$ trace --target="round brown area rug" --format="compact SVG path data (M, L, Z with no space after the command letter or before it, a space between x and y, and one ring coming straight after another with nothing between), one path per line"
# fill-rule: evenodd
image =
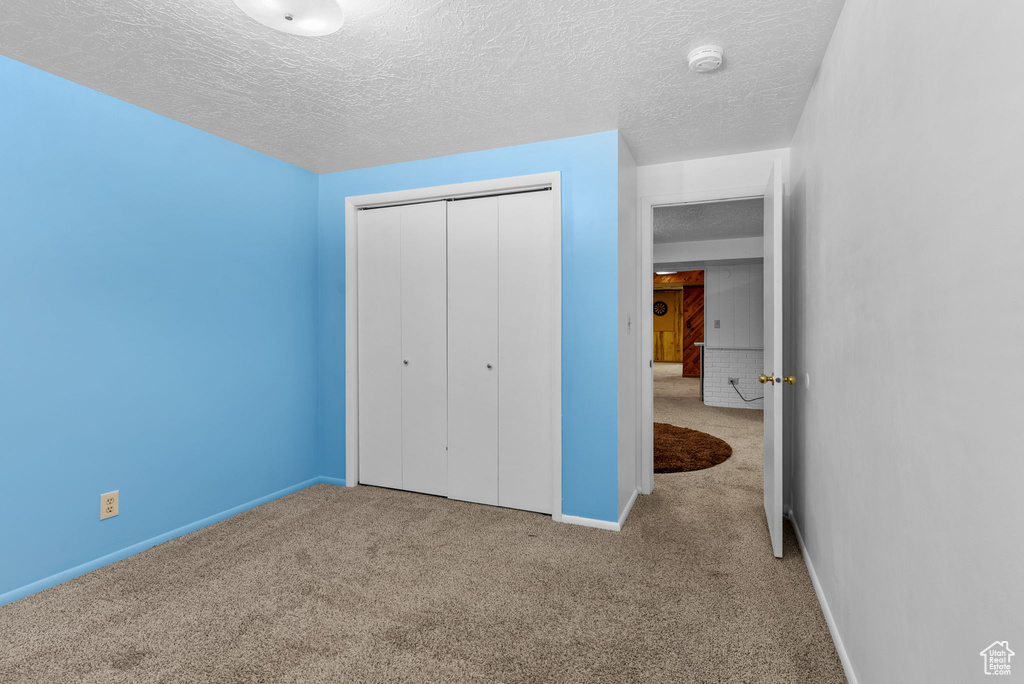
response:
M654 473L664 473L690 471L709 468L725 461L732 455L732 447L723 440L703 432L656 422L654 426Z

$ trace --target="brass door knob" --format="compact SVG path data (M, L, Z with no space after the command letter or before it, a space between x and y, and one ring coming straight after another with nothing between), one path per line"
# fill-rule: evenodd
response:
M773 373L772 375L761 374L758 379L759 383L763 384L767 384L769 383L774 385L775 381Z
M782 380L786 383L790 385L795 385L797 381L796 377L792 375L788 376L787 376Z

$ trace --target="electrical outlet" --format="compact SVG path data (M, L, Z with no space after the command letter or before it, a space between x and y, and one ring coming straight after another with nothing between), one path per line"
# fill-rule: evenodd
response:
M720 329L721 327L721 323L720 319L716 319L715 321L714 319L714 328L716 329Z
M730 384L738 384L739 380L739 378L734 378L731 377L727 379Z
M100 518L101 520L117 516L119 512L119 490L115 490L101 495L101 499Z

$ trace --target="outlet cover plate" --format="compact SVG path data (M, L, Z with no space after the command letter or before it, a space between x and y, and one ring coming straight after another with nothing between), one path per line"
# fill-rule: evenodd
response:
M100 520L117 516L119 513L119 490L101 494Z

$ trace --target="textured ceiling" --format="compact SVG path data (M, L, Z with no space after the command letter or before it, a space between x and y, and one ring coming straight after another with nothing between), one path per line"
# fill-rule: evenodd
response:
M622 130L639 163L645 164L787 146L844 0L344 0L348 20L340 32L318 39L281 34L254 22L228 0L4 0L0 23L0 53L257 150L321 173L616 129ZM725 64L717 73L695 75L686 68L688 49L710 41L725 46Z
M763 198L654 207L653 224L654 244L763 236Z

